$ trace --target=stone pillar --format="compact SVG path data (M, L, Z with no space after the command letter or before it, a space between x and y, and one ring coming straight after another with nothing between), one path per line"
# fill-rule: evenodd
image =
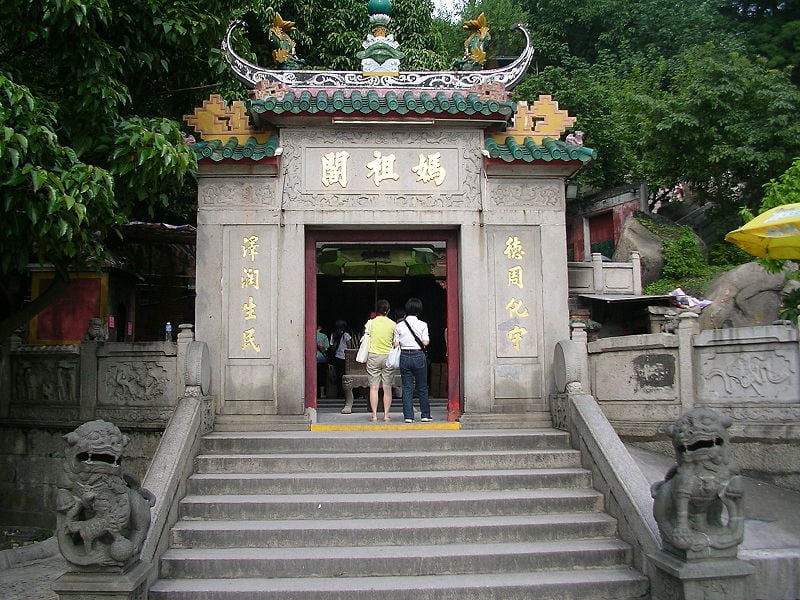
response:
M678 337L679 383L679 392L682 406L680 411L687 412L694 408L695 398L693 359L693 335L697 332L699 315L691 312L684 312L678 315L679 321L677 333Z
M602 255L599 253L592 253L593 283L594 292L602 295L605 291L605 282L603 268Z
M639 252L633 251L630 255L630 260L632 264L632 280L633 294L637 295L642 293L641 268L641 260Z

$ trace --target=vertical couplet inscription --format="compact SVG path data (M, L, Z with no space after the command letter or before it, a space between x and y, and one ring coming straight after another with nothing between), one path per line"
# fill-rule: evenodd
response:
M269 333L269 295L269 258L263 250L269 247L265 234L257 229L235 226L229 232L229 276L225 293L228 303L229 336L228 349L230 358L265 358Z
M533 273L533 238L530 232L502 232L498 231L494 233L495 284L498 357L531 357L537 355L536 328L534 316Z

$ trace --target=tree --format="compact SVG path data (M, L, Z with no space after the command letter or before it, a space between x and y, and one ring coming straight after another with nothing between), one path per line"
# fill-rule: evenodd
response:
M789 204L800 203L800 155L794 159L794 160L789 168L777 178L773 178L763 186L764 192L763 198L759 210L759 214L781 205Z
M726 0L644 0L633 2L626 0L521 0L522 7L532 16L531 27L541 66L550 65L561 65L564 61L576 58L591 64L602 59L621 65L633 65L663 57L670 57L689 47L709 40L720 41L731 29L729 21L722 18L721 9L727 5Z
M673 68L662 81L661 90L640 95L635 105L644 124L638 155L647 161L651 178L690 182L702 200L712 202L718 207L717 218L721 229L729 229L738 206L755 207L760 200L763 183L788 168L791 157L800 154L800 125L794 117L800 109L800 90L791 83L787 73L768 69L764 59L755 59L709 44L687 50L675 62Z
M180 120L212 92L239 99L243 91L230 74L219 47L229 18L251 14L251 22L268 30L275 11L285 11L284 18L297 21L298 54L306 56L308 64L330 69L359 68L355 55L369 29L365 3L360 0L297 3L255 0L129 0L121 3L104 0L43 1L9 0L0 4L3 33L0 45L0 178L3 257L0 261L0 340L31 318L68 280L70 270L98 266L106 255L107 244L122 223L135 218L183 222L194 219L196 188L192 175L196 166L193 152L183 144ZM395 10L410 22L400 25L401 35L408 37L405 50L421 64L439 50L436 36L429 35L433 9L429 1L397 0ZM32 260L54 265L57 284L33 304L26 303L26 264Z
M195 191L186 176L195 166L194 154L183 143L177 119L199 101L202 87L210 88L223 69L220 52L207 42L221 39L225 24L210 11L223 3L157 0L111 3L101 0L32 3L25 0L10 0L0 5L0 20L5 24L0 46L0 163L3 167L0 177L3 257L0 261L2 288L1 340L23 324L67 282L70 270L97 266L105 256L104 240L129 218L185 215ZM27 291L25 266L30 260L52 264L57 274L53 289L31 305L23 302Z
M741 31L746 34L757 53L767 59L769 67L780 69L793 68L792 79L795 84L800 84L800 70L795 68L800 62L800 3L781 0L770 0L759 2L745 2L731 1L724 12L733 21L740 24Z

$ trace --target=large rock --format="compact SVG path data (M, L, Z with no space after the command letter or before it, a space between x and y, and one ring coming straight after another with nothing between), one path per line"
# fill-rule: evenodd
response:
M781 292L786 284L785 274L772 274L767 272L755 261L737 267L721 275L714 281L704 298L713 302L701 312L699 323L701 329L727 328L760 325L767 325L778 319L777 309L781 304Z
M640 223L632 214L625 221L612 261L619 262L628 262L632 251L639 252L641 260L641 270L642 286L646 285L660 278L664 264L662 253L662 242L660 237L653 233Z

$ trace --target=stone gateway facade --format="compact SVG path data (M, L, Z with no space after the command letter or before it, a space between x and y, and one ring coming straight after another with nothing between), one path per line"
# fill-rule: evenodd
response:
M596 155L594 151L558 140L573 120L548 95L531 105L510 101L508 72L524 74L532 49L507 69L449 75L433 82L422 72L412 77L382 77L356 73L282 72L256 70L226 46L233 69L251 88L248 100L229 104L214 95L186 119L202 139L193 146L199 160L196 338L209 344L212 371L211 393L216 397L218 417L314 421L316 403L314 334L318 325L330 333L335 318L346 316L350 330L358 339L378 297L389 299L393 309L401 308L408 296L422 296L430 329L433 360L441 365L449 417L464 422L497 418L523 423L548 416L547 396L555 391L550 371L555 342L569 336L567 262L565 236L565 180ZM411 259L397 267L396 254L418 255L431 253L427 271Z

